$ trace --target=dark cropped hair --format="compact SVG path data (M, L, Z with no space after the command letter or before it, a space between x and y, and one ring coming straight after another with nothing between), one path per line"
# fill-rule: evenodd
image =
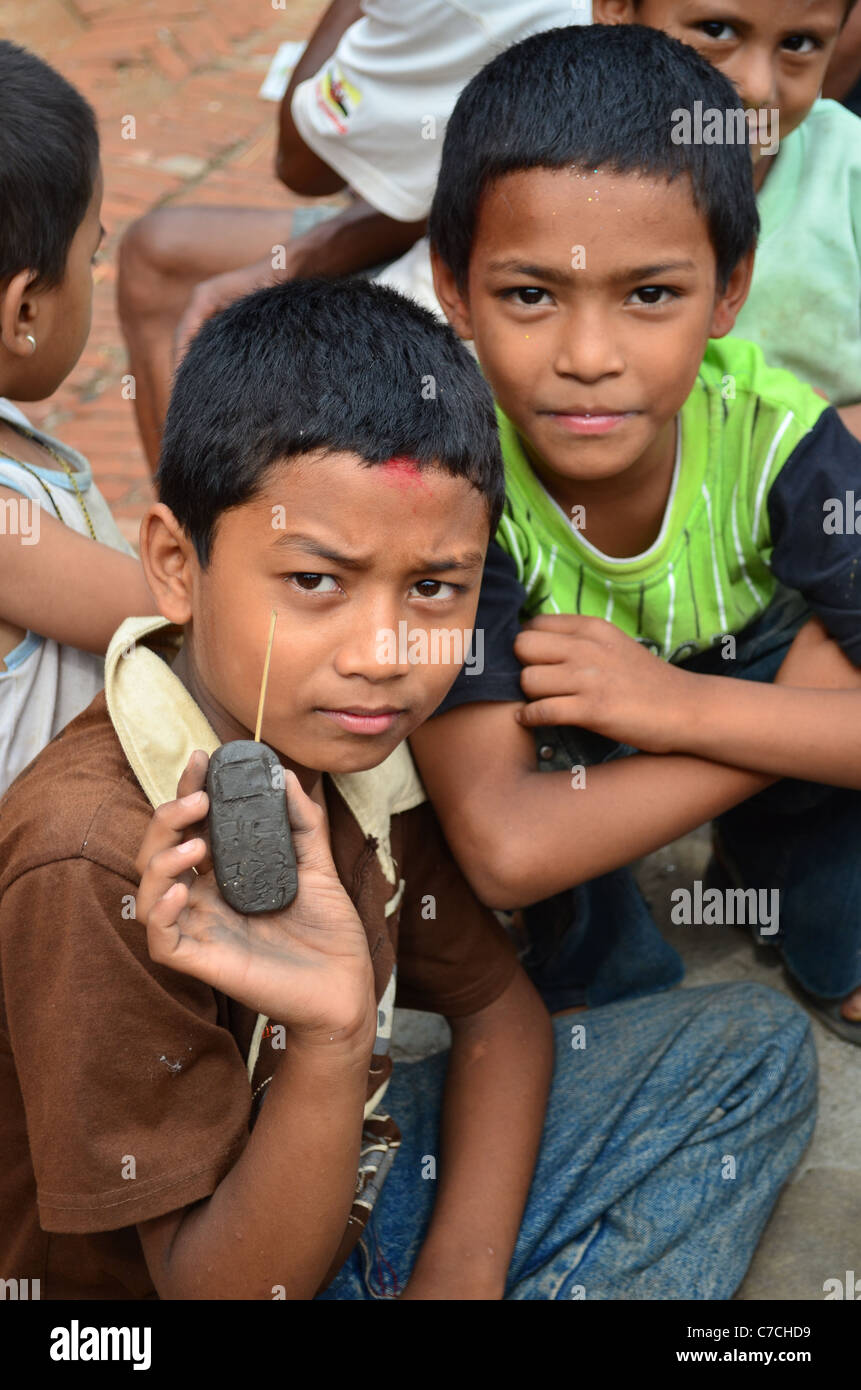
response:
M192 540L202 565L208 564L220 514L253 498L272 464L318 451L354 453L369 466L402 456L468 481L486 500L492 535L504 501L504 476L491 393L474 360L450 328L420 306L391 289L363 280L305 279L258 290L231 305L201 326L178 370L168 410L157 479L159 494Z
M37 272L39 284L52 288L63 280L70 245L91 201L99 165L99 142L94 111L75 87L36 55L6 40L0 40L0 285L25 268Z
M690 47L655 29L637 25L573 25L536 34L507 49L480 71L461 92L447 126L438 181L430 215L430 238L462 289L465 285L481 196L493 180L512 172L541 168L611 169L615 173L637 172L670 180L689 175L695 202L707 220L722 286L744 253L754 244L759 229L749 144L675 144L671 136L679 110L692 112L694 101L701 101L704 109L743 110L736 91L728 79Z

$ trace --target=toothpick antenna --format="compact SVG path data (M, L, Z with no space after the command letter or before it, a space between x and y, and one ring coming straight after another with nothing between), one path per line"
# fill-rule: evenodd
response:
M259 698L254 741L260 741L263 712L267 688L272 648L277 618L277 611L272 609L270 627Z

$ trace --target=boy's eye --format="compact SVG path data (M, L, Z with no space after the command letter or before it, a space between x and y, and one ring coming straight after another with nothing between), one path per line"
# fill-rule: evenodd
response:
M332 593L337 591L337 582L332 575L301 572L292 574L288 577L293 584L304 592L325 593Z
M417 583L412 588L410 592L417 592L419 597L432 599L436 598L443 599L449 599L456 591L456 586L441 581L428 579Z
M699 30L708 37L715 40L726 40L735 35L735 31L730 24L719 20L712 20L710 21L705 21L698 25Z
M671 299L676 297L675 292L667 287L655 286L640 287L633 292L633 297L639 300L640 303L646 305L654 305L666 302L663 297L668 295Z
M547 291L537 286L520 286L504 292L504 297L516 301L525 306L532 307L539 305L544 297L548 295Z
M822 47L819 41L808 35L792 35L783 40L781 46L792 53L805 54L813 52Z

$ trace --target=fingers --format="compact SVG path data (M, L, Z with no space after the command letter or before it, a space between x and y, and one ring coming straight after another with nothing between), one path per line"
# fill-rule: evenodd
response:
M142 875L136 899L136 917L146 923L148 930L152 926L160 930L174 926L188 901L192 870L202 864L207 852L205 841L199 836L159 851L152 855Z
M538 614L524 625L523 632L537 631L583 637L598 640L608 637L608 628L616 632L614 625L600 618L577 614Z
M165 849L176 846L189 837L187 832L203 820L208 810L208 798L204 790L208 760L207 755L200 750L195 750L178 782L178 796L176 800L164 803L155 810L136 858L136 867L139 874L143 874L154 855Z
M584 693L585 689L594 688L594 679L599 676L598 668L568 664L552 663L525 666L521 674L521 687L529 702L552 696L574 696Z
M177 797L180 798L188 796L205 789L208 766L208 756L204 751L198 749L192 753L180 777L177 787Z
M532 701L518 708L515 717L521 725L528 728L547 727L562 725L588 727L586 706L582 699L573 695L561 695Z
M288 813L296 854L300 885L303 870L313 869L327 871L336 874L330 848L326 818L323 808L304 792L294 772L285 770L285 790Z
M517 636L514 643L514 651L517 658L526 666L534 664L557 664L567 661L577 651L573 644L575 640L571 635L555 632L524 629Z
M634 642L612 624L601 619L567 615L541 615L521 630L513 643L516 657L525 664L540 663L556 663L571 660L595 656L596 644L606 651L621 642Z

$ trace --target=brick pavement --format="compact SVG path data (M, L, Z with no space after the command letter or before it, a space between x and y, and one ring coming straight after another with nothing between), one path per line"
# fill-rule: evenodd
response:
M152 495L148 471L137 437L131 401L123 399L122 378L128 367L116 310L116 254L120 237L131 221L153 207L192 203L225 203L286 209L285 240L293 208L309 202L292 196L273 176L277 106L256 95L272 57L281 41L308 37L327 0L285 0L284 8L274 8L270 0L0 0L0 34L32 49L80 87L99 117L105 184L102 218L107 234L102 263L96 268L92 335L73 373L49 401L24 406L30 418L88 456L99 484L126 535L136 543L140 518ZM128 116L134 116L134 139L123 138L130 128Z

